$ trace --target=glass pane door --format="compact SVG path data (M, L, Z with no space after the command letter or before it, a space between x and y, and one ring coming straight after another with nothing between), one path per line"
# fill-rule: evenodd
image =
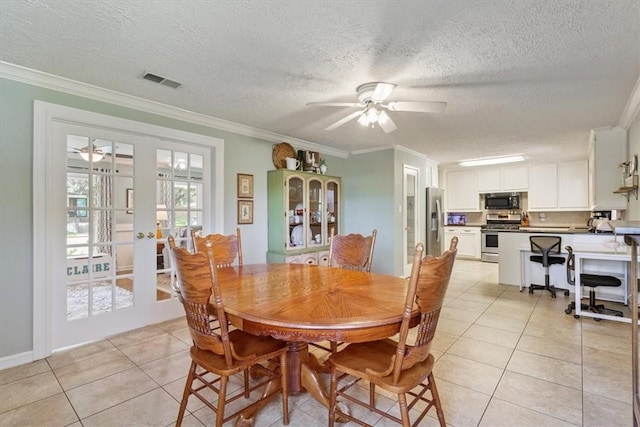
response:
M304 227L303 223L305 218L304 214L305 210L304 201L304 188L303 181L299 176L295 175L286 178L287 196L287 200L289 224L288 223L289 235L286 244L287 249L299 249L304 247Z
M332 234L340 234L339 219L340 210L339 201L339 184L335 181L328 181L326 185L326 214L327 230L325 239L329 239ZM326 240L326 244L329 244L328 240Z
M171 260L168 250L167 237L173 235L177 245L193 251L192 233L203 230L205 203L203 176L204 170L204 155L169 149L159 148L156 152L156 208L155 212L157 241L156 248L156 272L157 288L156 297L157 301L173 298L177 295L173 291L175 277L171 273Z
M59 348L101 338L128 330L180 316L183 310L172 289L174 282L166 238L172 234L181 246L191 249L191 229L210 228L211 207L209 162L211 158L211 148L164 141L148 137L70 124L55 123L55 139L59 157L67 162L53 174L65 192L51 196L62 212L54 216L56 235L64 229L65 240L54 239L56 248L51 251L54 279L52 287L52 348Z
M126 203L128 190L133 187L132 159L134 150L132 145L78 135L68 134L67 142L66 198L67 202L66 245L67 263L66 268L67 286L66 320L70 321L104 314L133 307L133 236L130 216Z
M308 181L309 190L308 191L309 198L307 223L308 221L308 227L306 231L306 241L308 246L320 246L326 239L323 235L322 222L323 224L323 188L322 181L318 179L312 178Z

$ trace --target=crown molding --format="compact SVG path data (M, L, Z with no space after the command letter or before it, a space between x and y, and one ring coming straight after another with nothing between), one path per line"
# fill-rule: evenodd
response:
M621 115L619 122L619 126L627 130L638 116L640 112L640 75L637 81L626 105Z
M438 164L438 162L430 158L424 154L405 147L400 145L386 145L364 149L356 150L352 151L351 154L354 155L364 154L374 152L388 150L392 149L405 152L412 155L429 161Z
M397 150L405 152L414 156L419 157L424 159L435 163L438 164L438 162L430 158L426 155L424 154L400 145L397 145L392 148L398 149Z
M394 148L394 146L388 145L383 145L385 146L381 146L368 148L356 150L350 152L351 155L357 155L369 153L373 152L389 150Z
M347 158L349 153L346 151L332 148L316 143L217 118L118 92L28 68L6 62L0 61L0 77L15 81L77 96L84 97L103 102L183 121L216 129L256 138L271 142L287 142L302 148L341 158Z

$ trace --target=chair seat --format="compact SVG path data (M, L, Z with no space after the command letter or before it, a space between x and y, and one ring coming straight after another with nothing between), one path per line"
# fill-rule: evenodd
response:
M236 353L239 358L247 358L247 360L233 360L233 367L227 367L224 355L220 355L208 350L201 349L195 346L191 346L190 353L192 358L198 365L202 366L209 371L213 371L219 374L230 376L245 369L254 363L256 358L269 358L274 357L280 352L287 348L287 344L270 337L251 335L239 330L235 330L229 333L230 338L233 342Z
M236 329L229 333L229 338L233 343L234 349L238 359L247 359L245 360L233 360L233 366L229 369L226 364L224 355L220 355L208 350L200 349L195 346L191 347L191 355L194 361L203 366L208 370L231 375L244 369L253 362L257 358L261 358L273 354L273 357L282 350L287 348L287 343L280 341L268 336L257 336L249 334L241 330Z
M549 265L558 264L564 264L566 258L562 257L557 257L549 256L548 259L548 263ZM543 256L541 255L531 255L530 257L530 261L539 263L543 264Z
M621 286L621 280L615 277L611 276L602 275L584 274L580 274L580 280L582 285L588 287L616 287Z
M389 366L389 362L397 351L398 343L390 339L362 343L353 343L344 349L330 356L331 363L335 365L339 371L362 378L393 393L404 393L416 387L416 385L426 380L433 368L435 360L431 354L424 361L417 363L412 367L402 371L398 384L393 385L393 373L383 377L370 374L366 371L371 370L379 372L387 370Z

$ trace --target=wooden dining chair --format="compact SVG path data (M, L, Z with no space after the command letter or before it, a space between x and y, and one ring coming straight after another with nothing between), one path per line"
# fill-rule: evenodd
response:
M360 234L334 235L334 230L332 230L330 241L329 258L329 266L353 270L371 272L377 230L373 229L371 236L364 236Z
M213 245L214 258L216 263L216 267L220 268L232 266L237 259L238 265L243 265L242 247L241 240L241 233L240 228L236 228L236 234L225 235L216 233L203 236L200 235L200 230L191 229L191 233L194 251L196 253L206 253L206 248L205 244L208 240ZM220 328L216 325L217 321L215 316L211 316L212 328L216 329Z
M329 266L333 267L359 271L371 272L377 230L373 229L371 236L364 236L360 234L335 235L332 228L330 241L329 260ZM329 341L329 347L325 345L326 341L321 343L309 343L313 346L321 349L330 353L334 353L344 343L340 342Z
M255 336L238 329L232 331L228 330L223 297L217 277L217 269L211 242L205 242L205 253L190 254L186 249L176 247L172 237L168 238L176 268L180 289L178 296L185 310L189 330L194 344L190 349L191 363L177 419L176 426L181 425L189 397L193 394L216 414L216 427L220 427L227 421L246 409L263 404L264 399L269 399L281 389L282 399L283 423L288 426L287 343L268 336ZM234 406L232 414L225 414L226 405L243 397L248 399L253 391L259 391L263 395L240 408ZM229 378L239 373L244 373L244 386L229 394L227 392ZM210 326L209 315L213 310L220 321L220 332L216 333ZM248 374L250 368L257 370L261 376L253 384L249 385ZM215 405L211 402L210 391L217 395L217 401ZM280 387L275 386L277 379L280 383ZM264 393L260 389L265 388Z
M236 234L225 235L221 234L211 234L204 236L199 235L200 230L191 230L192 239L195 253L205 253L205 242L210 241L213 246L214 255L217 267L225 267L233 265L237 261L238 265L243 265L243 261L241 237L241 233L240 228L236 228Z
M444 298L450 279L457 250L457 237L454 237L448 250L438 257L428 256L422 259L424 248L421 242L416 246L409 285L406 297L403 317L398 340L386 339L362 343L352 343L344 349L331 355L328 360L331 367L331 375L329 417L329 426L333 426L336 415L366 426L353 415L346 413L336 406L338 396L364 407L384 417L399 423L406 427L419 425L429 410L434 406L441 426L445 426L445 420L432 371L435 361L433 356L430 352ZM375 386L397 395L401 415L399 419L375 406ZM369 382L369 401L365 402L356 397L360 392L356 391L349 393L349 389L361 379ZM419 323L411 332L415 332L415 339L408 340L413 313L416 308L420 311ZM421 400L425 406L414 422L410 423L409 412ZM347 384L339 388L339 382L346 377L350 378ZM426 391L430 391L431 399L427 398ZM411 401L407 403L407 394Z

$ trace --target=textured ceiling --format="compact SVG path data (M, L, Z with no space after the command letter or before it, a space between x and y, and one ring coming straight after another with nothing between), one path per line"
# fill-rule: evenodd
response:
M640 0L529 1L235 1L1 0L0 5L0 60L211 116L349 151L399 144L443 163L472 158L524 152L531 160L585 155L590 128L617 124L640 73ZM443 114L390 113L398 128L393 134L360 126L355 120L335 130L324 132L324 128L355 110L347 108L307 107L305 103L315 101L356 102L355 87L368 81L385 81L399 85L388 100L445 101L449 104ZM181 82L184 86L176 90L140 79L144 70Z

